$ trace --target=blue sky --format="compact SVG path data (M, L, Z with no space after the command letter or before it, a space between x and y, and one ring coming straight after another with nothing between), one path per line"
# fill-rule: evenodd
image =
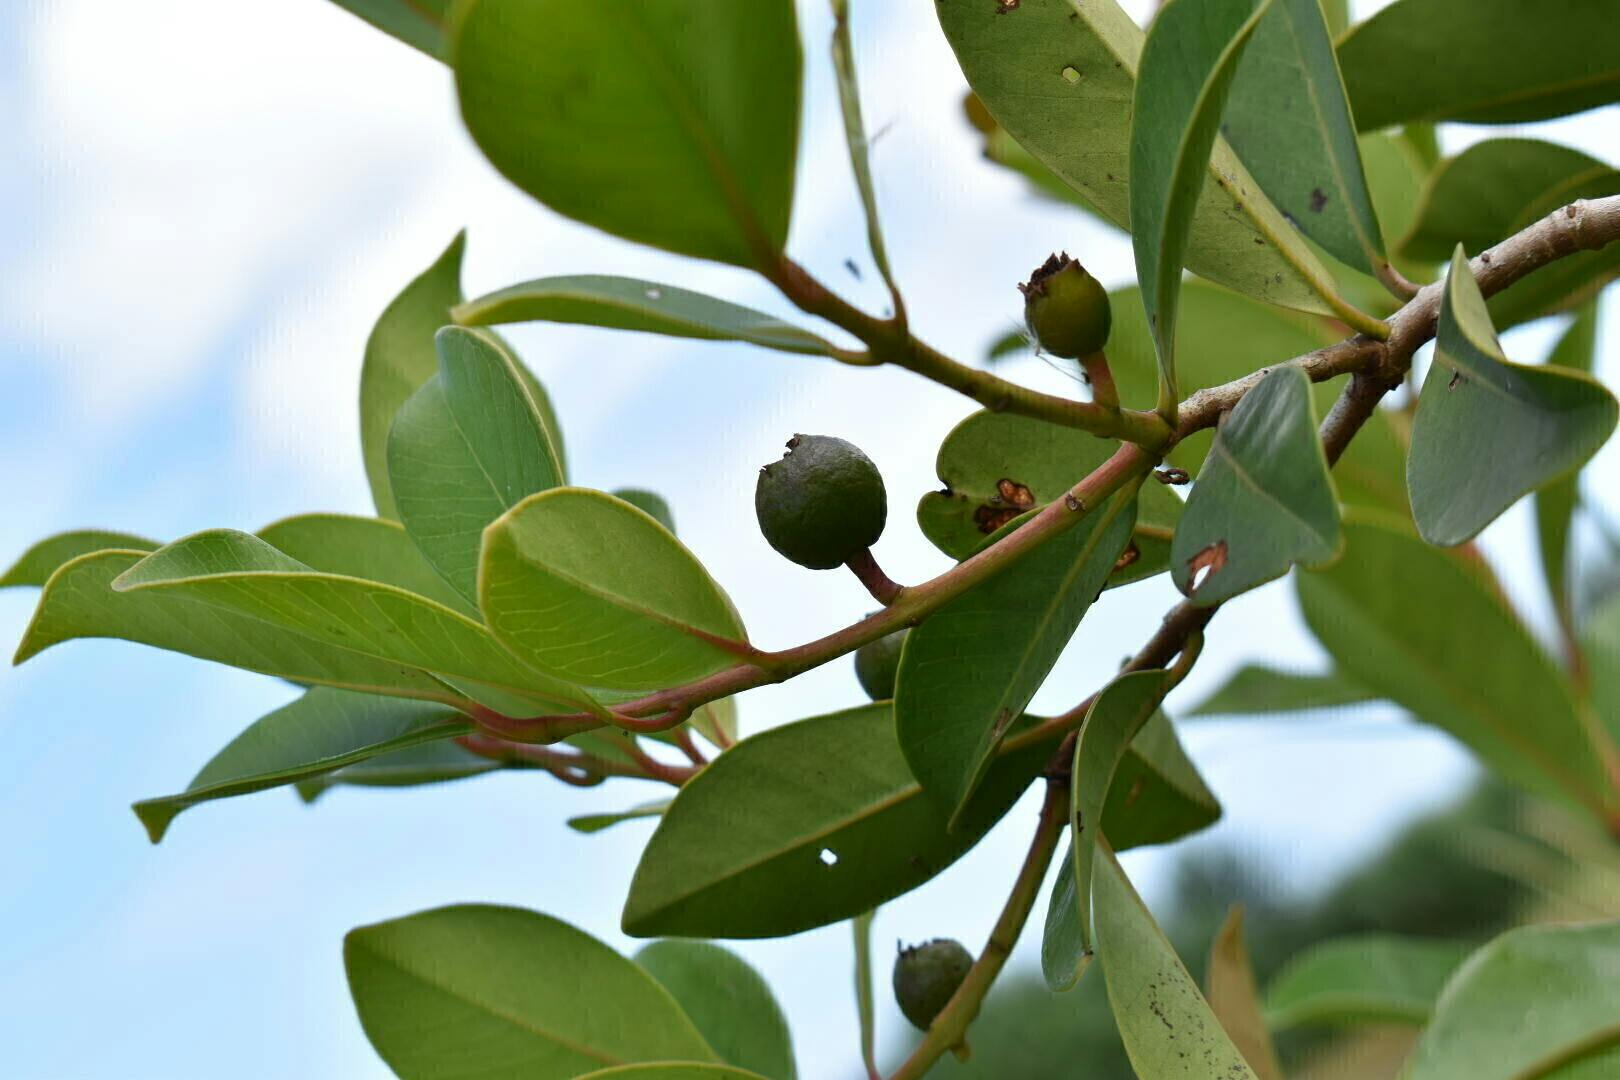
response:
M765 286L742 272L643 251L559 219L515 192L482 163L459 128L445 72L319 0L164 0L138 5L32 0L0 9L0 199L0 494L0 562L60 528L108 525L167 539L214 524L248 529L300 510L368 511L353 403L364 337L385 301L466 225L470 293L549 273L604 272L672 281L787 314ZM385 1077L349 1007L338 947L348 927L451 901L494 900L547 910L623 947L617 912L647 826L581 838L562 826L565 815L638 803L653 789L626 782L578 792L523 773L411 793L339 791L311 810L282 790L188 813L160 848L148 845L127 804L179 788L223 742L290 693L273 681L119 643L77 642L0 673L0 853L0 1074L18 1077ZM895 512L878 554L897 578L919 580L947 565L918 535L904 509L931 486L934 447L971 403L901 372L858 370L741 348L559 327L523 327L510 336L556 397L578 483L649 486L670 496L683 537L734 595L758 644L779 648L845 624L871 605L854 581L786 565L765 546L751 520L754 472L794 430L836 433L863 445L885 471ZM957 109L962 83L925 0L856 5L860 59L891 250L922 336L968 358L1013 324L1021 307L1014 285L1052 248L1070 249L1112 286L1131 277L1128 240L1096 223L1032 198L1015 179L981 164ZM1444 739L1372 709L1322 724L1188 724L1184 738L1228 808L1225 820L1196 844L1245 848L1273 867L1279 887L1310 891L1417 807L1447 798L1470 774L1466 757ZM810 86L792 252L855 299L880 307L830 95L823 4L802 3ZM780 988L806 1076L840 1075L855 1058L846 929L740 947ZM1018 858L1033 806L1027 806L941 879L881 912L876 938L984 937ZM1036 705L1064 707L1099 684L1174 598L1164 579L1109 594L1088 621ZM1224 611L1184 699L1193 700L1246 658L1315 666L1287 586L1271 586ZM840 663L742 700L744 729L754 730L859 700L850 667ZM1543 626L1524 513L1515 511L1487 539ZM1557 136L1600 154L1617 130L1612 110L1557 125ZM0 592L0 640L18 639L35 597ZM1008 371L1052 391L1071 385L1032 359ZM1545 348L1552 330L1533 327L1513 342L1526 359ZM1161 852L1130 861L1148 883L1163 879ZM1596 475L1614 476L1612 448Z

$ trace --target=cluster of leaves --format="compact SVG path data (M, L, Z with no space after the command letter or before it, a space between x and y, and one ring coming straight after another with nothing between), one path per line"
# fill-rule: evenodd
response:
M1208 996L1193 981L1118 863L1115 852L1189 835L1220 815L1161 706L1199 653L1196 633L1058 718L1025 711L1101 590L1167 572L1195 608L1209 609L1303 566L1296 585L1307 622L1338 666L1326 677L1242 671L1208 710L1387 699L1451 733L1506 777L1613 827L1620 815L1620 605L1577 625L1567 562L1577 472L1615 428L1616 399L1590 375L1593 309L1584 307L1549 366L1508 361L1496 329L1585 303L1620 270L1620 245L1575 254L1487 299L1463 250L1498 241L1575 198L1615 192L1616 172L1553 144L1494 139L1441 163L1431 122L1539 120L1613 100L1619 64L1603 11L1580 0L1402 0L1350 30L1341 4L1316 0L1170 0L1145 35L1112 0L939 0L939 20L967 75L988 155L1131 233L1140 283L1116 294L1111 357L1120 406L1028 404L1003 381L939 356L909 336L897 289L894 317L873 320L832 297L785 256L798 142L802 53L792 0L339 1L451 69L467 130L495 168L547 207L628 240L754 270L866 348L668 284L599 276L544 277L466 301L460 237L386 309L367 346L360 396L364 461L379 516L302 515L251 533L212 529L165 544L99 531L54 536L28 552L0 584L44 586L18 660L75 637L116 637L284 678L307 690L228 744L182 792L136 805L154 842L188 806L277 786L412 785L525 766L580 784L625 774L675 783L675 799L575 823L583 832L657 816L622 914L632 936L686 938L776 937L860 916L936 876L977 842L1043 772L1053 806L1011 903L1015 937L1062 832L1069 842L1046 913L1042 971L1053 990L1072 988L1097 954L1130 1060L1143 1077L1276 1075L1235 924L1220 937ZM656 495L572 488L558 420L545 389L490 327L539 320L731 342L860 364L894 362L999 404L948 433L917 523L959 566L835 637L780 654L754 649L724 589L683 545ZM429 911L352 932L344 959L366 1034L400 1076L792 1077L786 1027L765 985L716 945L661 941L628 960L574 928L528 911L472 906ZM1615 1039L1613 985L1595 977L1620 949L1620 926L1511 932L1453 974L1458 956L1400 955L1350 972L1428 995L1452 979L1411 1064L1419 1079L1512 1064L1498 1075L1597 1076ZM1282 362L1357 332L1381 340L1419 277L1447 258L1434 360L1408 414L1375 410L1335 475L1317 428L1334 387ZM891 698L737 740L732 693L788 677L911 624ZM1536 491L1548 572L1576 663L1544 654L1467 542L1510 505ZM834 64L875 262L889 282L843 4L835 2ZM1266 369L1210 436L1175 427L1189 395ZM907 1077L958 1042L999 959L945 1008ZM1268 1019L1296 1015L1305 987L1346 985L1330 953L1303 958ZM1562 1018L1510 1047L1527 992ZM1186 502L1146 476L1162 460L1198 480ZM1446 58L1398 59L1440 36L1468 42ZM670 766L647 739L674 742L692 765Z

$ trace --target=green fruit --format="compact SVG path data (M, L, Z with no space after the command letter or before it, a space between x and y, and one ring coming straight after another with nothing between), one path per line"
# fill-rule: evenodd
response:
M763 467L756 486L756 512L761 531L772 547L788 559L811 569L830 569L841 565L876 542L885 526L887 504L883 481L875 465L861 450L845 440L828 436L796 435L786 444L788 451L781 460Z
M973 964L973 957L960 943L952 939L936 939L925 944L906 948L899 953L894 967L893 984L896 999L903 1014L917 1029L926 1031L963 982Z
M900 661L902 646L910 629L903 629L866 644L858 649L854 655L855 669L858 681L867 694L876 702L893 699L896 676Z
M1019 289L1025 297L1025 315L1028 328L1042 351L1058 358L1083 359L1101 351L1107 342L1111 328L1111 308L1107 291L1079 263L1065 254L1050 256Z

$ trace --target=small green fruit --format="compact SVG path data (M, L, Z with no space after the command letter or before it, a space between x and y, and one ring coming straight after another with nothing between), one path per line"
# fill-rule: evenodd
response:
M1042 351L1059 358L1082 359L1097 353L1106 345L1111 329L1111 306L1106 290L1075 260L1064 254L1051 256L1031 274L1030 280L1018 287L1025 297L1025 315L1028 328Z
M960 943L952 939L937 939L924 944L903 949L897 957L893 975L894 994L902 1012L917 1029L926 1031L963 982L973 964L973 957Z
M903 629L864 645L855 652L854 661L857 678L864 691L876 702L893 699L896 678L903 644L910 629Z
M756 487L756 513L762 533L773 548L792 561L811 569L830 569L841 565L876 542L885 526L887 505L883 480L873 462L855 445L833 436L796 435L786 443L788 451L781 460L762 467Z

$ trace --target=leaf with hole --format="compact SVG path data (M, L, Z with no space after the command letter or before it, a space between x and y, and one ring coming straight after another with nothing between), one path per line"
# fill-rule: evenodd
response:
M1238 67L1220 129L1267 195L1301 232L1348 266L1377 277L1386 265L1384 240L1364 171L1357 136L1336 58L1332 38L1319 0L1275 0L1260 21Z
M1467 943L1434 939L1371 934L1319 942L1290 959L1268 984L1265 995L1265 1012L1272 1028L1279 1031L1303 1025L1400 1024L1423 1025L1427 1022L1443 986L1472 950Z
M1378 697L1337 670L1319 674L1288 671L1252 664L1240 668L1219 688L1189 712L1189 716L1259 716L1335 709L1376 701Z
M1507 605L1494 581L1461 557L1426 545L1402 523L1369 515L1353 515L1345 521L1346 555L1329 569L1296 575L1297 592L1306 622L1343 673L1367 689L1408 709L1417 719L1438 726L1465 744L1488 766L1530 790L1571 800L1601 817L1605 803L1614 798L1588 728L1564 673L1539 647Z
M44 587L55 570L81 556L107 550L134 551L152 551L162 544L131 534L101 530L74 530L53 535L30 546L0 577L0 588L19 587Z
M539 913L481 904L444 907L351 930L345 938L343 954L350 990L363 1027L374 1048L402 1080L433 1080L457 1074L505 1080L562 1080L596 1069L634 1062L717 1061L715 1054L669 992L639 966L578 929ZM547 973L567 973L567 977L542 977Z
M797 722L753 735L719 757L680 790L642 854L624 910L623 927L629 935L743 938L784 936L851 918L922 885L963 855L1003 816L1049 758L1055 743L1047 739L999 756L955 830L947 830L947 813L926 795L909 771L896 734L891 706L884 702Z
M496 638L532 666L587 685L626 690L653 690L703 677L739 661L746 649L745 632L728 598L689 550L647 513L604 493L578 488L560 488L525 499L492 524L485 533L479 580L479 604Z
M636 952L633 959L672 994L722 1061L776 1080L794 1080L797 1074L788 1024L767 983L753 967L729 950L707 942L670 939L651 943Z
M492 335L479 331L446 326L435 335L439 370L401 407L388 437L388 465L391 485L399 517L424 556L459 595L476 605L479 559L484 529L525 497L557 486L565 480L545 418L522 378L517 360Z
M1620 101L1620 39L1613 33L1612 9L1600 0L1540 0L1532 5L1519 0L1397 0L1352 29L1338 44L1338 55L1358 126L1371 131L1402 122L1449 120L1471 123L1518 123L1548 119Z
M1210 1080L1256 1080L1255 1074L1221 1026L1189 973L1111 852L1104 846L1097 861L1095 901L1098 945L1110 1006L1135 1073L1158 1080Z
M790 353L825 355L835 351L835 346L815 334L755 310L675 286L606 275L581 275L540 279L518 284L459 305L451 313L456 322L467 327L538 321L586 325L713 341L740 341Z
M257 720L214 756L180 794L139 801L132 806L154 844L160 842L175 816L194 805L309 780L391 751L451 738L473 730L470 721L458 711L431 703L406 701L317 686L293 702Z
M1199 605L1216 605L1281 576L1294 565L1320 566L1338 557L1341 547L1339 504L1321 441L1308 378L1296 367L1274 367L1222 422L1171 545L1171 575L1177 587Z
M1585 373L1513 364L1503 355L1482 295L1460 246L1452 261L1441 308L1435 354L1423 386L1414 420L1407 475L1414 516L1421 535L1431 543L1447 546L1466 542L1524 495L1581 467L1607 440L1620 416L1620 406L1606 388Z
M627 239L684 254L763 270L784 248L791 210L799 126L802 57L792 0L707 0L699 6L677 0L604 0L586 5L557 0L481 0L464 8L455 26L452 52L462 116L473 139L494 166L518 187L559 213Z
M1477 951L1456 971L1439 996L1433 1016L1408 1061L1406 1076L1412 1080L1589 1080L1613 1075L1620 1053L1620 921L1584 924L1531 926L1508 931Z
M996 4L973 0L940 0L935 11L971 87L995 122L1041 165L1077 191L1100 214L1123 229L1131 223L1129 184L1132 101L1143 52L1143 33L1115 0L1025 0L1001 15ZM1332 290L1327 271L1263 193L1228 146L1218 139L1198 170L1211 181L1198 199L1185 258L1193 272L1266 302L1308 311L1331 311L1322 293Z
M1128 545L1137 510L1134 494L1125 490L1084 511L1081 520L1058 537L1050 539L1003 570L943 604L909 634L900 658L894 697L897 732L908 764L931 798L949 813L953 826L990 765L998 745L1044 681Z

